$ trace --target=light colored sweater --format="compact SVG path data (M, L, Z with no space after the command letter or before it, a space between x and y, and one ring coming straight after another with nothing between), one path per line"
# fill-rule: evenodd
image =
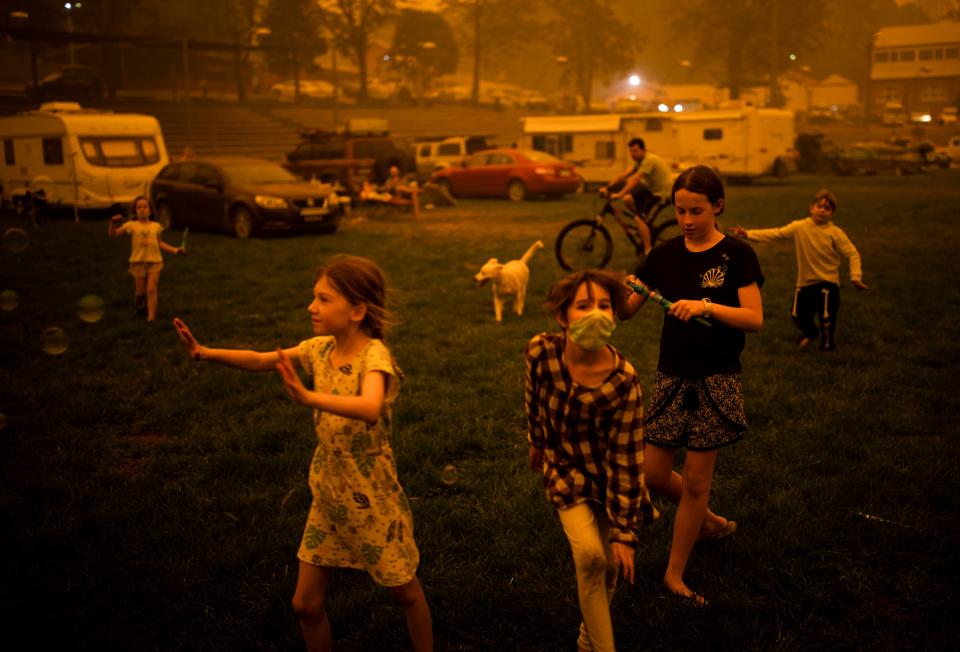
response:
M747 239L759 242L790 238L794 239L798 268L796 287L803 287L825 281L840 285L839 272L842 257L849 261L851 281L860 281L862 277L861 259L857 250L844 231L831 222L818 226L810 216L776 228L747 230Z

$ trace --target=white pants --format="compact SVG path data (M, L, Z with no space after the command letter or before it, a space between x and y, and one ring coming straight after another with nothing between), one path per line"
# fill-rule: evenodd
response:
M558 511L562 526L570 544L575 564L579 603L582 616L578 647L595 652L615 652L615 646L609 606L615 589L618 571L613 559L612 552L608 538L610 525L608 517L601 506L588 501Z

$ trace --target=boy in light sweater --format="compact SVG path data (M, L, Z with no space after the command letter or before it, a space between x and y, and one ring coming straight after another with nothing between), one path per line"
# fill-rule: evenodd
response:
M795 242L798 270L795 294L792 309L792 318L802 334L798 341L800 348L804 349L819 336L821 350L835 351L835 335L839 303L839 271L842 257L849 261L851 283L859 290L867 289L867 285L863 282L860 255L844 231L832 223L837 204L836 196L828 190L822 189L816 193L808 218L793 221L783 227L747 230L737 225L729 232L736 237L760 242L790 238ZM819 318L820 328L814 322L815 315Z

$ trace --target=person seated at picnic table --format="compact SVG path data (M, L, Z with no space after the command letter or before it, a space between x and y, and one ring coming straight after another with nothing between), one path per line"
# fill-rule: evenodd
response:
M415 183L407 185L401 177L398 166L394 165L389 168L389 177L378 189L366 180L360 193L361 200L378 201L399 205L412 205L415 217L419 217L419 203L418 199L419 189Z

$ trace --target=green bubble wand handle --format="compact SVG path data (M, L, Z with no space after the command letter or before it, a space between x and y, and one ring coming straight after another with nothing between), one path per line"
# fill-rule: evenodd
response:
M189 228L184 226L180 248L185 253L187 249L187 236L189 232Z
M644 285L630 282L626 284L635 292L644 296L658 305L666 312L674 304L658 293L652 292ZM712 323L701 317L694 317L693 320L702 325L707 327L711 327Z

